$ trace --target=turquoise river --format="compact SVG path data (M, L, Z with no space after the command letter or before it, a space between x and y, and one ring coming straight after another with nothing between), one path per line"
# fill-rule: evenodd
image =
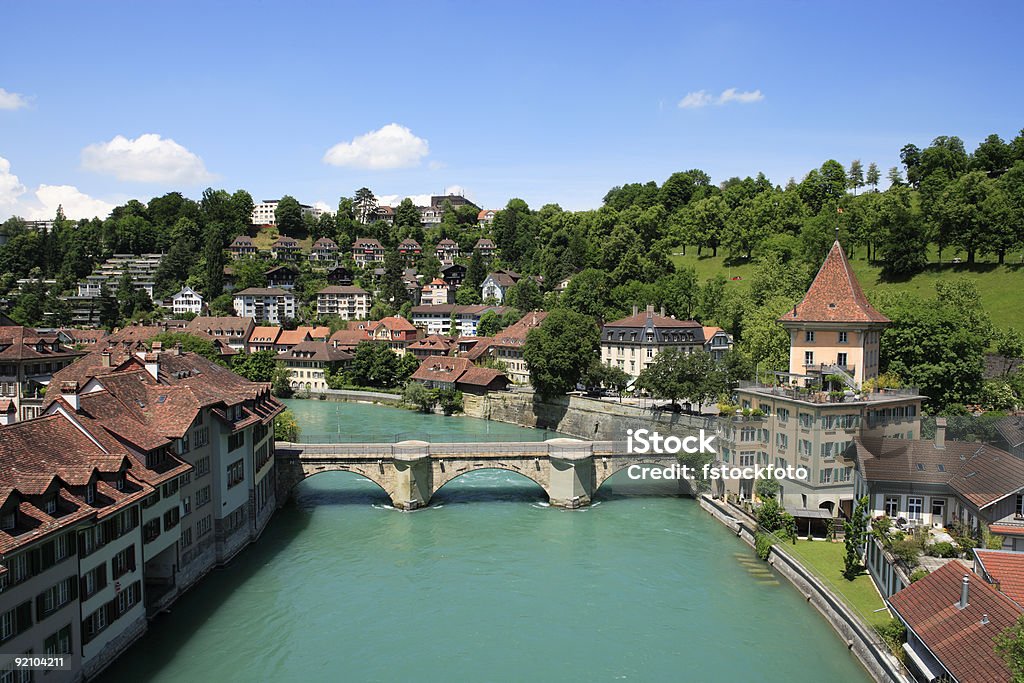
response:
M543 491L532 482L508 472L490 470L466 474L438 491L429 508L411 513L395 512L377 486L351 473L324 473L299 485L292 502L278 512L259 541L224 569L214 572L152 623L148 633L99 678L106 682L395 681L757 681L802 682L871 680L824 620L787 582L756 560L752 551L690 499L659 494L618 474L602 488L593 507L575 511L547 508ZM398 409L364 404L289 401L307 436L427 433L435 440L537 439L533 430L467 418L420 415Z

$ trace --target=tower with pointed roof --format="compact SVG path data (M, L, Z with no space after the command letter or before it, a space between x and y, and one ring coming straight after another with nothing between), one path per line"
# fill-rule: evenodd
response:
M814 376L838 374L847 378L849 382L858 387L866 380L878 376L880 332L891 322L868 301L853 272L842 246L837 239L833 245L802 301L778 319L790 333L790 373L794 376Z

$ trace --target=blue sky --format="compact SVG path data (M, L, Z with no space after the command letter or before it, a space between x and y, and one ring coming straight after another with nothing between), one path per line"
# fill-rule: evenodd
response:
M61 200L70 215L95 212L131 197L145 199L176 189L197 198L204 187L245 188L258 200L288 193L307 203L336 201L365 185L381 196L424 195L458 187L483 207L498 208L518 196L536 208L552 201L569 210L597 207L608 188L621 183L664 179L674 171L701 167L716 181L763 171L780 185L829 159L876 161L884 174L907 141L923 147L936 135L960 135L970 150L990 132L1011 139L1024 125L1021 54L1016 41L1024 10L1020 3L967 3L457 2L333 3L39 2L4 3L5 44L0 61L0 220L12 214L48 216Z

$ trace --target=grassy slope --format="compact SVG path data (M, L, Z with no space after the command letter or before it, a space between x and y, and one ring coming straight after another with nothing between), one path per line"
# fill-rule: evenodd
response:
M254 243L258 250L263 251L269 251L273 242L279 237L279 233L276 227L260 228L253 237ZM312 239L308 237L297 240L302 251L305 255L310 252L312 244Z
M972 266L948 263L954 255L949 249L944 255L945 264L940 265L933 248L927 270L906 281L896 282L883 282L880 277L880 268L867 262L862 248L851 263L864 291L869 293L874 290L903 291L927 298L934 295L934 284L941 279L960 277L971 280L977 286L986 310L998 328L1013 327L1024 331L1024 268L1017 254L1007 256L1007 265L999 266L994 259L982 260ZM675 253L671 258L676 265L693 267L701 280L721 273L728 278L739 276L741 280L730 280L729 285L745 292L749 287L754 268L748 263L729 266L724 263L724 258L705 256L698 259L694 248L688 248L686 257Z
M874 611L886 607L871 578L866 572L849 581L842 577L845 549L844 544L824 541L809 542L799 539L796 544L785 543L779 544L783 549L799 559L809 570L826 580L828 586L835 592L870 625L883 625L891 618L887 611Z

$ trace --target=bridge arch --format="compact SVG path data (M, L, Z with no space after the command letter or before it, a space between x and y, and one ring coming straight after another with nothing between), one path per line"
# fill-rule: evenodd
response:
M516 474L532 482L541 488L546 497L550 498L548 467L539 463L535 464L531 461L523 466L502 462L491 462L468 465L456 464L442 468L440 464L435 467L433 475L433 496L441 491L445 486L467 474L491 470L508 472Z
M605 483L614 476L623 472L634 466L664 468L673 468L677 466L681 467L681 463L675 456L640 455L635 457L608 459L595 456L594 461L595 476L594 481L594 496L598 494ZM693 488L689 481L679 479L680 487L693 494ZM649 481L666 481L652 479Z

